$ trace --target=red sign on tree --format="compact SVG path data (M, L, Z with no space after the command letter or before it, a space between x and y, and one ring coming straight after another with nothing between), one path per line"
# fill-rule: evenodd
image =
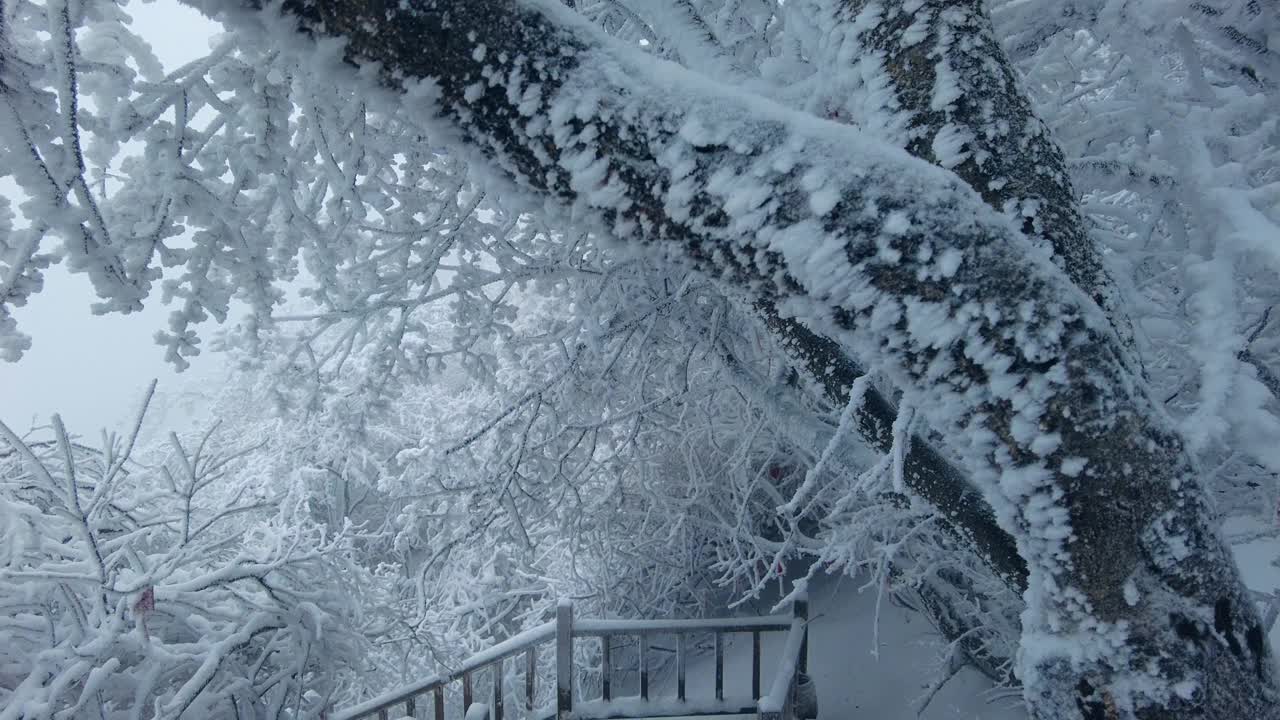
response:
M154 586L148 585L142 592L138 600L134 603L133 608L136 613L143 614L152 612L155 608L155 601Z

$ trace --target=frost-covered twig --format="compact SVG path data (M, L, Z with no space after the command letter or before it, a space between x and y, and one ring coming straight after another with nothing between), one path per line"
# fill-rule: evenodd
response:
M970 440L964 458L1005 525L1016 534L1037 592L1029 595L1021 668L1030 701L1047 708L1123 702L1147 714L1189 702L1174 691L1173 679L1197 677L1231 702L1224 714L1266 714L1273 694L1268 652L1260 645L1244 654L1215 652L1217 637L1206 632L1193 661L1141 688L1125 679L1186 638L1167 625L1170 613L1191 619L1220 606L1240 636L1256 631L1259 620L1215 532L1188 450L1132 380L1131 357L1096 308L1002 219L948 175L834 129L738 94L713 89L686 75L657 74L638 56L595 36L556 6L516 2L448 6L448 30L440 7L387 8L387 20L349 13L343 2L285 8L313 31L341 35L351 59L380 60L388 85L430 76L432 106L515 187L574 211L604 231L642 243L680 247L688 258L723 281L780 301L831 330L880 370L915 393L934 428ZM1143 498L1141 503L1094 502L1100 487L1116 483L1123 463L1123 492ZM485 62L522 65L516 77L502 71L493 86L474 81ZM1148 602L1136 608L1124 598L1119 578L1134 578ZM1193 562L1169 562L1188 537L1198 538ZM1054 638L1087 637L1082 652L1063 654ZM495 49L521 47L524 62ZM1020 311L979 312L987 303ZM514 127L495 118L530 118ZM759 193L743 195L747 179Z

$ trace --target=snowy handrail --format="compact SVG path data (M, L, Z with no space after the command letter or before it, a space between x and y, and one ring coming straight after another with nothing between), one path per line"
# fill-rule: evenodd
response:
M758 699L759 720L781 720L785 708L793 699L796 682L800 673L799 662L804 641L805 623L797 618L793 623L786 642L777 672L768 695Z
M752 701L757 702L759 718L783 719L782 708L791 702L797 674L805 672L807 651L807 598L802 591L795 596L792 617L778 616L681 620L574 620L571 602L560 601L555 622L541 624L471 657L451 671L378 696L332 715L333 720L359 720L365 718L389 719L392 709L402 708L401 716L418 717L418 697L431 694L434 720L445 720L444 688L451 682L462 680L462 713L470 718L473 710L491 720L503 720L503 660L523 653L525 657L525 717L553 717L559 720L590 717L593 713L573 710L573 637L600 637L602 652L602 717L654 717L657 707L636 710L644 714L629 715L609 705L612 698L611 638L620 635L636 637L639 642L640 706L649 701L649 639L655 634L676 635L677 704L686 704L686 634L712 633L715 641L715 703L706 706L700 717L731 714L756 714L757 707L732 708L724 702L723 657L725 633L752 633ZM554 638L556 646L556 704L554 716L549 711L534 712L537 646ZM760 696L761 632L790 631L769 697ZM490 672L492 699L485 707L473 701L473 674L486 669Z
M758 699L758 720L781 720L794 717L795 694L799 678L807 673L808 637L807 633L808 615L808 597L806 591L802 590L796 594L793 603L793 619L769 695Z
M793 619L783 616L764 616L741 618L626 620L582 620L572 624L572 637L600 637L602 654L602 700L606 702L612 699L612 684L611 680L612 650L609 638L620 635L638 637L639 643L640 699L647 700L649 695L648 641L652 635L665 634L676 636L677 701L686 701L685 682L687 654L685 636L691 633L713 633L715 645L715 700L723 701L723 636L728 633L752 633L753 642L752 691L754 699L760 695L760 637L762 632L785 631L791 627Z
M390 709L398 705L405 706L404 714L415 718L417 697L430 693L434 696L435 720L444 720L444 686L459 679L463 680L464 712L471 707L471 679L474 672L491 665L494 678L500 678L504 659L526 652L526 693L528 709L532 709L534 648L555 636L556 622L547 622L525 631L465 660L454 670L444 675L433 675L420 682L388 692L342 711L333 716L333 720L355 720L368 717L386 718ZM494 720L502 719L501 681L495 683L494 703L491 709Z

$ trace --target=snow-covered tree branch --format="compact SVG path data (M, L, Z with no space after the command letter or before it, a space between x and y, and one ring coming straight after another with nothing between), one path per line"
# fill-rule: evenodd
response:
M4 539L0 568L0 637L0 717L152 717L268 715L281 710L315 712L342 695L330 659L358 659L364 639L351 631L354 607L342 586L355 580L340 556L350 540L291 517L286 503L260 489L250 498L222 475L238 468L239 452L221 452L208 433L193 452L174 439L172 454L149 466L133 456L138 426L125 438L108 437L99 451L74 443L55 415L56 442L29 444L0 422L0 538Z
M67 439L24 443L56 489L25 523L63 506L81 577L116 573L109 532L84 535L103 494L123 498L99 512L172 539L166 570L185 594L237 592L275 560L227 564L205 552L223 533L275 517L281 538L345 537L340 552L363 582L360 668L332 684L326 659L235 695L268 708L277 687L307 685L293 716L422 675L549 617L558 594L588 597L589 611L626 616L695 615L743 602L794 573L847 572L924 613L952 644L947 665L965 658L998 682L1019 684L1038 717L1271 717L1278 705L1265 619L1254 610L1275 588L1242 587L1225 544L1276 539L1280 453L1273 310L1280 230L1275 13L1259 1L865 2L858 0L409 0L189 0L228 24L203 58L163 71L119 3L9 0L0 9L0 180L14 179L12 201L0 197L0 353L13 360L29 346L17 323L53 263L86 275L102 300L98 312L132 312L159 293L175 310L158 341L178 367L208 347L210 320L226 326L211 346L231 351L240 369L215 405L225 436L252 439L244 456L213 439L171 438L154 470L112 469L130 450L91 451ZM239 662L231 646L207 644L189 653L207 686L178 689L156 709L234 715L224 699ZM48 544L23 555L22 586L76 588ZM269 613L220 627L250 648L279 629ZM302 541L303 575L331 567ZM34 466L0 450L0 463L30 479ZM152 500L174 511L157 516L124 512ZM131 482L146 475L162 492L137 495Z
M1262 716L1274 711L1275 674L1256 613L1212 524L1195 464L1174 429L1143 392L1138 369L1096 304L957 178L843 128L825 124L651 61L601 37L565 9L537 2L383 4L334 2L284 6L309 32L341 37L352 60L380 63L379 77L422 111L452 124L456 137L516 186L621 239L679 251L704 271L823 327L900 385L933 426L946 433L1016 539L1031 572L1020 669L1029 701L1040 716L1118 709L1148 717L1189 710L1211 693L1216 717ZM218 2L205 8L243 14Z

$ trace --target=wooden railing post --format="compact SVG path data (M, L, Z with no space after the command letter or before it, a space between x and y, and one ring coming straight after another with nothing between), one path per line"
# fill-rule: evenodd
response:
M761 633L755 630L752 634L752 655L751 686L752 700L759 700L761 697Z
M606 635L601 636L602 649L601 663L602 689L602 700L607 701L612 700L612 669L611 646L612 636Z
M676 655L677 677L677 699L680 701L686 701L686 666L687 660L686 637L684 633L678 633L676 637Z
M526 652L525 683L525 695L526 699L525 704L528 717L532 715L534 709L535 697L536 667L536 648L531 646Z
M723 633L718 631L714 634L715 676L714 686L715 688L715 699L721 702L724 698L724 646Z
M793 603L793 617L806 623L803 638L799 660L798 672L802 674L807 674L808 670L808 632L807 623L809 616L809 602L807 590L802 590L796 594Z
M640 696L642 700L649 700L649 681L650 677L648 657L649 653L649 635L643 633L638 636L639 660L640 686Z
M789 689L786 707L789 718L807 718L816 717L818 712L817 692L812 679L808 674L809 635L808 631L809 609L809 600L807 589L803 587L797 592L793 602L793 619L803 623L803 628L800 649L797 660L797 672Z
M572 710L573 701L572 696L573 660L572 643L573 610L571 601L564 599L558 603L556 619L556 660L557 694L556 703L558 720L569 720Z
M503 700L504 689L503 684L503 671L504 663L502 658L498 658L491 667L492 683L492 712L493 720L503 720L504 713Z

